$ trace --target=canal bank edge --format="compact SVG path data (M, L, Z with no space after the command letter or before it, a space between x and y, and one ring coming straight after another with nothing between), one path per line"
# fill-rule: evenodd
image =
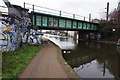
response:
M76 73L65 60L62 55L61 49L56 45L54 44L57 49L57 56L58 60L62 66L66 73L69 78L72 78L76 80L80 80L80 78Z

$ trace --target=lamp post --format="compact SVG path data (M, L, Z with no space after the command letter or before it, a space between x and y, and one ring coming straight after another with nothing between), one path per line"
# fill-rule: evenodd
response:
M106 17L106 21L108 21L108 17L109 11L109 2L107 2L107 8Z

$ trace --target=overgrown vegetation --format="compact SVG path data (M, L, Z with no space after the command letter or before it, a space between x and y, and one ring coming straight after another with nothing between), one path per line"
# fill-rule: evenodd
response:
M27 45L23 45L22 47L14 52L6 52L5 54L5 51L2 55L2 60L3 58L2 63L2 77L5 78L11 78L15 79L16 78L20 75L23 70L28 64L31 60L42 47L42 45L35 46L33 45L29 46Z
M108 16L109 16L107 21L105 20L101 20L101 23L100 21L101 26L103 26L102 30L101 30L103 34L104 35L102 35L104 40L117 41L120 37L120 1L118 4L118 7L111 12L110 13Z

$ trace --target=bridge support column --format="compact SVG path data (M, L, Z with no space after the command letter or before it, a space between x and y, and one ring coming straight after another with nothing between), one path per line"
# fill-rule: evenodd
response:
M82 31L78 31L78 40L83 39L83 35Z
M81 39L85 40L83 39L89 39L89 33L84 31L79 31L78 33L78 37L79 41Z
M93 32L83 31L79 31L78 34L78 39L81 40L100 40L101 36L101 34L97 32Z

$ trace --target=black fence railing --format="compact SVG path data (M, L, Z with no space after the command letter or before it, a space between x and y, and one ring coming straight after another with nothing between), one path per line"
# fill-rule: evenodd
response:
M30 11L43 13L48 14L50 14L58 16L71 18L81 20L87 20L88 18L89 17L83 16L76 14L71 13L59 10L57 10L49 8L36 5L28 3L25 3L24 1L24 8L26 8L30 10Z

